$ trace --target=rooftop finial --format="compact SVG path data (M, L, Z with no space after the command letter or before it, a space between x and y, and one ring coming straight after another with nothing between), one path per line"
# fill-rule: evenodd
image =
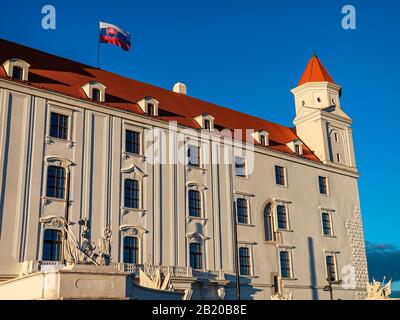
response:
M313 53L313 57L317 58L316 52L314 50Z

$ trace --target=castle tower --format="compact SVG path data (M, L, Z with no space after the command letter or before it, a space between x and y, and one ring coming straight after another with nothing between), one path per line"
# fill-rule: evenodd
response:
M297 135L312 149L322 162L341 167L343 166L356 168L352 136L351 124L352 120L342 109L340 101L341 93L341 87L335 83L314 52L299 82L297 87L291 90L294 95L295 100L296 116L293 122L296 128Z

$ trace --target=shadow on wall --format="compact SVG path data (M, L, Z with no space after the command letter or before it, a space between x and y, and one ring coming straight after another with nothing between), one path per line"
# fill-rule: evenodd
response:
M240 277L240 281L241 287L240 291L241 293L241 300L253 300L258 292L265 291L254 287L250 284L252 280L244 277ZM229 289L227 287L225 298L224 300L235 300L237 299L236 294L236 276L234 275L229 275L225 274L225 279L229 281L230 284ZM272 288L271 291L272 293Z
M308 238L309 257L310 273L310 278L312 289L312 299L314 300L318 300L318 295L317 282L315 264L314 244L313 238L309 237Z

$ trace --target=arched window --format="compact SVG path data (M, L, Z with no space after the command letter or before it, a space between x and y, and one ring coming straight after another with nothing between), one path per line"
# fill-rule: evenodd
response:
M43 247L42 260L47 261L60 261L61 257L61 246L62 242L61 237L61 231L57 230L50 229L46 229L44 232L43 243Z
M272 208L271 204L269 204L265 207L264 212L264 233L265 241L275 241L274 233L273 222Z
M138 242L139 242L137 237L133 237L127 236L125 238L124 236L123 251L123 262L126 263L133 264L137 264L139 260L138 258L139 256L139 249Z

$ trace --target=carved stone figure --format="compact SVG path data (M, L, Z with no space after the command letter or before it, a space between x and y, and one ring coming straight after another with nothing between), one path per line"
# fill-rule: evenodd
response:
M171 286L170 281L171 277L170 272L166 274L162 280L162 278L160 266L155 266L151 264L151 257L149 256L144 266L144 271L140 270L139 274L140 278L140 285L146 287L159 290L171 290Z
M376 281L373 279L372 283L367 283L367 300L375 300L386 299L390 299L392 278L390 279L388 283L385 284L385 280L386 278L385 276L382 282Z
M279 293L275 293L275 294L271 296L271 300L293 300L293 292L290 292L290 293L286 291L284 294Z

